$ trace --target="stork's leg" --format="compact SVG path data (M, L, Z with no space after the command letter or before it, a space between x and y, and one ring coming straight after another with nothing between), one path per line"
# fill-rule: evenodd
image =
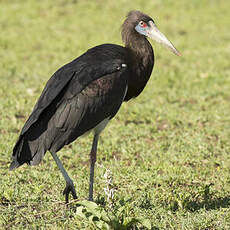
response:
M89 190L89 201L93 201L93 191L94 175L94 169L96 160L97 148L99 136L99 134L95 134L94 137L91 151L90 156L90 173Z
M70 178L63 165L62 164L62 163L55 152L53 154L51 151L52 156L61 172L66 182L66 186L63 192L63 195L65 195L65 199L67 204L69 200L69 193L71 192L74 199L77 199L77 197L73 182L71 178Z

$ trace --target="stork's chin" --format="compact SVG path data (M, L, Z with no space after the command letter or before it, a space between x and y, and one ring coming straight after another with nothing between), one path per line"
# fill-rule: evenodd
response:
M174 46L166 37L163 33L160 32L155 24L151 21L149 21L150 28L147 32L147 36L152 39L161 44L172 51L175 54L179 56L181 56L181 54Z

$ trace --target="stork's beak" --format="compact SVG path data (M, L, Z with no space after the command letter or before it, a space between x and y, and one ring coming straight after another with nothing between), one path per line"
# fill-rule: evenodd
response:
M181 54L173 45L165 36L165 35L160 32L157 27L153 22L154 21L149 21L150 28L149 29L147 32L147 36L152 39L159 43L160 43L169 49L175 54L179 56L181 56Z

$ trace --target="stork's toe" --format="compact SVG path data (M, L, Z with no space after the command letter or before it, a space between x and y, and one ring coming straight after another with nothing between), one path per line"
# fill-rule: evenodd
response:
M69 194L71 191L73 198L73 199L77 199L76 191L74 187L73 183L66 183L66 186L63 192L63 195L65 195L65 199L67 204L69 201Z

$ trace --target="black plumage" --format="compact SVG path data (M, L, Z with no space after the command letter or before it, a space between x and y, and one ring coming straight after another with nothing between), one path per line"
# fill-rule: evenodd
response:
M104 129L108 121L113 118L118 111L123 101L127 101L137 96L141 93L150 77L154 63L154 54L151 46L146 37L153 38L159 42L159 38L154 37L156 32L162 36L162 39L166 39L161 33L155 30L155 25L150 17L138 11L131 11L124 22L122 28L122 37L125 47L112 44L104 44L90 49L85 53L76 59L60 68L50 79L47 83L30 116L23 127L18 140L13 150L12 162L10 166L11 170L25 163L32 165L38 165L46 152L50 151L66 181L66 187L64 191L67 203L70 191L75 199L76 193L72 182L56 154L62 147L72 142L85 133L93 129L94 131L94 139L90 156L91 157L89 199L93 200L93 188L94 166L96 159L97 145L100 132ZM170 42L167 46L175 53L179 54Z
M92 129L99 123L108 117L113 117L119 109L123 99L127 80L123 75L126 69L121 65L125 62L119 59L90 61L86 57L87 63L80 57L59 69L50 79L47 83L29 118L26 122L22 130L19 138L13 150L13 161L10 167L12 169L26 163L33 165L37 165L41 160L47 150L57 152L61 148L74 140L79 136ZM89 56L86 52L85 57Z

